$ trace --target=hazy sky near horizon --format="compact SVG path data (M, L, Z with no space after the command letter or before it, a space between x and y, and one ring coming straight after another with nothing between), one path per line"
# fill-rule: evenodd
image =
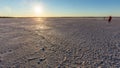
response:
M65 16L76 16L74 17L79 16L110 16L108 15L116 16L120 16L120 0L0 0L0 16L26 16L24 17L28 16L32 16L49 17L53 17L60 16L58 17ZM37 9L34 8L38 7L37 8Z

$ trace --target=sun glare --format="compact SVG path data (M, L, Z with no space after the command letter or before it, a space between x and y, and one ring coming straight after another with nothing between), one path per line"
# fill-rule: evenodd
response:
M42 6L35 6L34 9L35 14L38 16L40 16L41 15L43 11Z

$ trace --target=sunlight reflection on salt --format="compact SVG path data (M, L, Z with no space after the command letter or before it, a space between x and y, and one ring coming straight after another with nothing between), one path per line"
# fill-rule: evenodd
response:
M35 18L35 20L37 24L35 25L35 29L38 29L36 30L41 29L49 29L48 25L47 27L45 21L46 21L45 18Z

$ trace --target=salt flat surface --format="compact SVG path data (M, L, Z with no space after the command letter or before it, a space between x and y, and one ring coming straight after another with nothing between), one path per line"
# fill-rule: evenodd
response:
M107 20L104 20L104 18L0 18L0 68L120 68L120 18L113 18L112 22L108 24Z

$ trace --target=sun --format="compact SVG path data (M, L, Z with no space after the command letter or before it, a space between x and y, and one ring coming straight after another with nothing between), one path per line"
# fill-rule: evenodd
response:
M39 16L41 14L42 14L43 11L42 6L35 6L34 9L35 14Z

